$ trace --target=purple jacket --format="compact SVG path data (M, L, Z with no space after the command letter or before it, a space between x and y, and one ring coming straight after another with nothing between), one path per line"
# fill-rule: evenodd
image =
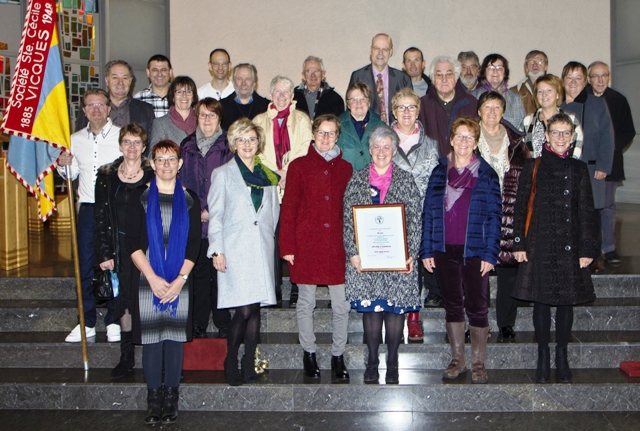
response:
M228 144L226 131L223 131L212 146L208 149L207 155L203 157L197 145L196 133L195 132L184 139L181 144L181 156L183 160L183 165L179 172L179 177L184 187L195 192L200 200L201 210L208 210L207 201L207 196L209 191L212 171L217 168L225 164L234 157L230 149ZM201 238L207 238L208 232L208 223L202 223L202 234Z

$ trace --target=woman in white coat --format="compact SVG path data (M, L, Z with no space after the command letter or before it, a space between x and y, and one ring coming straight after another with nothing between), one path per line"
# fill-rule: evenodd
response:
M262 164L258 155L264 150L265 142L263 129L245 118L233 123L228 132L228 140L235 157L226 164L213 171L208 195L209 217L209 246L207 255L212 258L213 264L218 272L218 309L235 308L235 313L230 326L227 341L228 351L224 366L226 382L233 386L257 382L257 375L254 368L255 354L260 328L260 307L276 304L274 284L274 237L280 209L276 187L280 179L278 175ZM242 376L238 369L238 349L244 339L245 353L241 362Z

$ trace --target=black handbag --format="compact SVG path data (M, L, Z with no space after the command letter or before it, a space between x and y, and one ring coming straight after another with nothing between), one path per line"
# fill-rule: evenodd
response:
M102 270L99 265L94 267L94 275L92 281L92 289L95 297L97 301L108 301L114 299L114 293L112 285L112 279L110 270Z

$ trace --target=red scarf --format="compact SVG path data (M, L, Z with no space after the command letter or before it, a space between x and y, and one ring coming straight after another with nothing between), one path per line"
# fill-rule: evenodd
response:
M274 142L277 166L280 171L283 165L283 158L286 153L290 151L291 148L287 126L287 122L291 105L289 105L286 109L277 112L277 116L273 119L274 129ZM276 109L275 105L272 103L269 108ZM278 119L283 119L282 123L280 126Z
M544 144L544 148L556 156L563 159L568 157L569 154L571 149L569 149L565 152L563 154L559 154L553 150L548 142Z
M174 106L170 106L169 111L170 119L175 126L182 131L188 136L195 132L197 125L197 120L195 116L195 112L193 108L190 108L189 114L185 121L180 114Z

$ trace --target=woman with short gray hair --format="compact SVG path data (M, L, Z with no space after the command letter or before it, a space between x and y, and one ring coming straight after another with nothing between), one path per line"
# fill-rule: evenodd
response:
M391 160L397 151L399 140L397 134L386 125L375 128L369 136L369 150L373 160L370 166L354 173L347 186L344 197L343 212L344 234L343 238L347 259L345 283L347 300L351 301L351 307L363 313L364 340L368 347L368 356L364 378L364 383L377 383L379 378L378 369L378 349L382 339L382 324L385 323L387 351L387 372L385 378L386 384L395 384L399 383L398 366L398 348L402 338L405 313L420 310L420 297L415 260L418 250L421 233L421 203L420 192L411 174L402 169ZM404 204L406 216L406 228L409 256L407 263L408 271L394 272L363 271L360 253L355 242L352 208L355 205L378 205L380 204Z

